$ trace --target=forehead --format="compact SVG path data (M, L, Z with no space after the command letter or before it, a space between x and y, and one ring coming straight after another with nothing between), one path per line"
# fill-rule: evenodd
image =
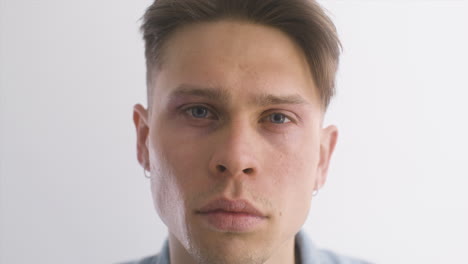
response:
M157 74L157 78L154 87L159 95L169 94L182 85L190 84L200 87L222 87L228 90L231 95L247 96L253 94L272 94L286 96L293 94L300 95L312 103L318 102L318 95L308 64L301 48L285 34L279 30L266 26L237 21L219 21L215 22L202 23L186 26L176 31L167 41L163 53L164 60Z

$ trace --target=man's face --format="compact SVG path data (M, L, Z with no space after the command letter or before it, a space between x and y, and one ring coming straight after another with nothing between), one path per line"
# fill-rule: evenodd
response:
M154 72L152 86L153 91L152 106L148 113L140 104L135 107L134 118L138 136L138 158L141 164L151 171L151 187L156 211L169 229L171 253L175 250L200 263L262 263L268 259L293 250L294 235L299 231L307 216L313 191L325 182L328 163L337 138L336 127L321 128L323 114L318 93L302 51L283 33L275 29L263 26L231 21L221 21L187 26L175 32L166 43L163 66Z

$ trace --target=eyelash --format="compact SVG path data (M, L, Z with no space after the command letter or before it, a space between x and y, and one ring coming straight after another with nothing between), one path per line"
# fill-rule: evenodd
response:
M194 117L190 112L197 108L202 108L206 110L207 112L216 117L216 115L215 111L211 110L210 107L205 106L201 105L194 105L182 109L182 110L185 114L189 115L190 118L202 120L205 119L212 119L216 120L218 118L212 118ZM261 118L262 121L267 119L272 116L276 114L282 115L287 121L283 123L277 123L271 122L272 124L281 125L282 125L294 122L294 119L290 117L290 116L280 112L272 112L266 116Z

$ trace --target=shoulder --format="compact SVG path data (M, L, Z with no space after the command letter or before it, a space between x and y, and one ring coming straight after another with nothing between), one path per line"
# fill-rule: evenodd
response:
M159 254L144 257L138 260L125 262L119 263L120 264L168 264L170 263L169 258L169 248L167 239L164 243L162 248Z
M372 264L369 262L365 261L355 258L338 254L330 250L322 249L317 248L313 242L309 238L304 231L300 231L296 236L296 246L297 254L299 254L301 264Z

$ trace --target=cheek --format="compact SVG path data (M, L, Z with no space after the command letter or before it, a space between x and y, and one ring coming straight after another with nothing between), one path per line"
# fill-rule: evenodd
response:
M185 197L185 192L182 180L177 177L177 164L181 162L177 158L177 151L173 148L174 144L170 142L170 138L163 137L161 133L157 135L150 135L149 148L152 175L151 184L151 189L155 208L163 222L168 226L180 225L184 217Z
M290 200L294 200L298 202L302 200L307 200L307 194L312 192L316 178L315 171L316 163L315 152L302 150L301 152L290 153L287 155L282 155L281 159L278 160L276 169L273 173L274 183L273 187L281 193L283 193L282 201L286 202ZM295 199L297 197L301 198L299 200Z
M283 159L281 166L285 169L281 170L278 170L280 174L276 175L278 181L274 187L279 195L278 196L276 201L278 206L277 218L282 231L286 235L297 231L304 224L310 209L312 195L315 179L314 163L313 152L303 152L300 154L291 154L286 158Z
M198 188L205 186L200 182L201 178L196 175L201 175L205 167L204 156L200 152L200 148L194 145L192 141L187 141L186 137L182 137L172 130L166 129L159 129L159 134L153 137L153 143L151 145L151 163L156 175L152 188L153 196L156 196L156 203L162 207L167 207L169 211L176 207L183 211L186 204L196 192L199 192Z
M273 148L266 152L262 155L269 158L265 162L263 166L271 171L275 184L282 186L289 186L292 190L296 189L301 190L308 185L313 183L315 179L315 174L319 159L319 143L312 130L305 130L303 131L298 131L295 133L283 136L282 138L278 139L276 144L271 144Z
M264 155L270 158L264 162L265 173L272 176L268 179L264 179L263 186L269 189L264 189L271 198L274 199L274 203L278 205L278 214L283 220L292 221L296 218L299 221L306 217L310 206L310 202L317 175L316 170L319 159L319 146L318 142L314 136L306 136L300 134L292 135L285 139L281 145L277 145L273 151L269 151Z
M176 222L177 218L183 215L179 213L184 206L183 193L177 180L173 175L174 171L169 158L162 150L154 147L150 152L151 164L152 168L151 189L155 208L161 218L167 225Z
M157 135L160 137L155 137L159 142L152 144L151 159L152 169L155 173L152 176L151 184L154 206L160 218L168 228L187 249L190 241L188 236L190 229L190 200L197 191L197 187L193 182L195 181L193 175L195 171L193 169L196 162L188 156L191 151L183 148L184 144L178 144L161 135Z

